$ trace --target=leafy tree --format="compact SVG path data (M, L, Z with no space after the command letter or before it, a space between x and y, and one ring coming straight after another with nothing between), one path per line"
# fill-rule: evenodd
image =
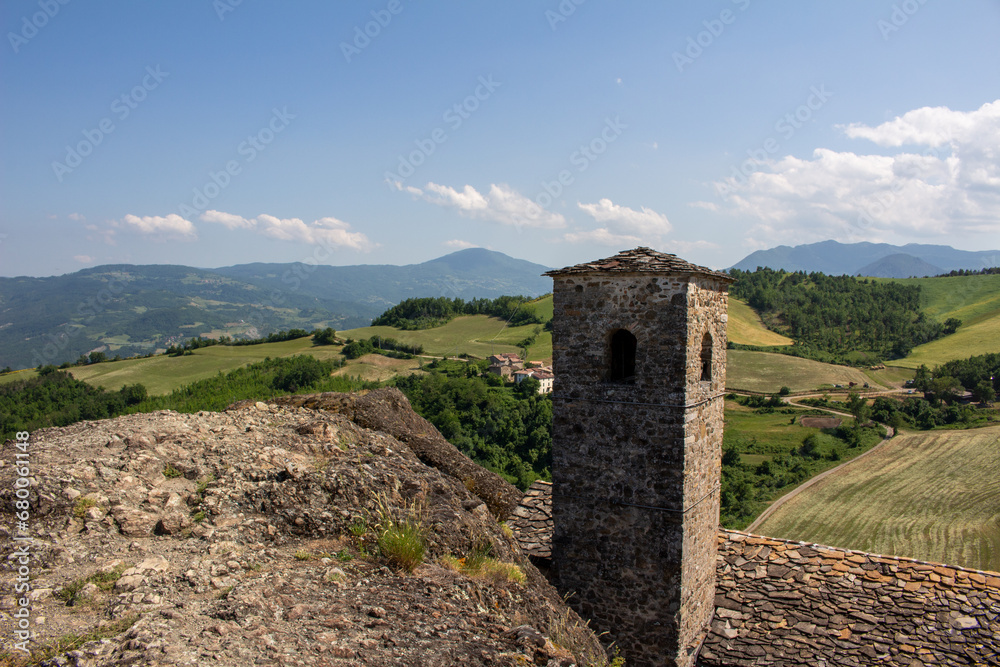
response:
M955 333L960 326L962 325L962 321L956 318L949 318L944 322L943 329L943 334L948 335Z
M988 380L982 380L972 390L974 398L982 403L990 403L996 398L996 392Z
M313 335L313 345L317 346L326 345L331 345L336 343L336 331L330 327L324 329L316 330Z
M533 377L529 377L524 379L516 385L516 390L523 396L528 397L538 393L541 386L540 381Z
M957 378L949 375L934 376L929 385L930 393L938 400L944 401L949 403L955 400L964 390Z
M871 409L868 405L866 399L862 398L857 392L850 392L846 406L849 412L854 416L856 424L862 424L867 422L871 414Z

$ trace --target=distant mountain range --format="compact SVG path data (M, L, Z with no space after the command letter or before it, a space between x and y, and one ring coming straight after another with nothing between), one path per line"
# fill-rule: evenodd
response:
M256 337L281 329L327 326L342 329L364 326L390 306L408 297L439 296L470 298L522 294L533 297L551 291L551 278L540 275L550 268L475 247L419 264L405 265L316 266L300 263L278 264L257 263L210 269L168 265L105 265L61 276L0 278L0 367L22 368L75 360L81 355L102 347L109 357L119 354L124 357L151 352L175 342L211 332Z
M1000 265L1000 250L964 251L941 245L909 244L902 246L864 242L851 244L843 244L832 240L792 247L783 245L770 249L753 252L731 268L752 271L759 267L793 271L820 272L831 275L854 275L878 277L899 278L932 276L956 270L977 270Z

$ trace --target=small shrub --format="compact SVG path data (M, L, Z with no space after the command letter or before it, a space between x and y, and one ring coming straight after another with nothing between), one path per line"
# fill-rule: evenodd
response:
M511 582L522 584L526 581L526 576L519 566L515 564L498 561L489 557L482 564L479 569L479 576L495 583L506 582Z
M121 578L123 572L130 567L127 563L121 563L113 569L109 571L100 571L88 577L87 581L95 584L103 591L108 591L112 589L117 581Z
M202 509L192 515L192 520L198 523L202 522L206 518L206 514Z
M308 552L303 550L298 550L294 555L294 559L301 561L306 561L312 559L313 555Z
M353 555L349 553L346 549L342 549L342 550L338 552L335 556L339 561L344 562L348 562L354 559Z
M381 554L394 565L408 572L412 572L418 565L422 563L426 548L422 527L417 521L409 518L401 522L393 521L384 527L378 540L378 544Z
M74 516L78 518L82 518L86 516L86 514L89 509L98 505L97 501L92 498L84 497L79 497L76 501L73 511Z
M168 463L163 470L163 475L168 478L176 478L182 476L183 473Z
M349 528L350 532L356 537L363 537L368 531L369 526L366 518L362 517L357 517Z
M203 494L211 482L213 482L215 478L211 475L208 475L198 482L196 492L199 496Z

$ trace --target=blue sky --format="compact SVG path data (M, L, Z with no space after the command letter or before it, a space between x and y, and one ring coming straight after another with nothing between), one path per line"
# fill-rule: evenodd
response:
M551 0L538 2L304 2L7 0L0 10L5 39L0 52L0 275L53 275L107 263L165 263L212 267L257 261L315 261L332 264L415 264L464 247L482 246L554 267L601 257L641 243L714 267L727 267L755 249L823 240L940 243L971 250L1000 248L1000 5L996 0L785 2L738 0L690 3Z

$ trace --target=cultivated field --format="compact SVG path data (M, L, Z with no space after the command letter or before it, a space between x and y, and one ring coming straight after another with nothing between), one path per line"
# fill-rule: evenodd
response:
M966 431L938 431L901 435L857 464L849 465L789 500L754 531L761 534L891 555L898 555L1000 572L1000 426Z
M754 311L743 301L730 297L728 307L727 337L730 342L746 345L767 346L791 345L793 340L768 329L764 326L758 314Z
M369 354L353 360L349 360L344 367L335 371L332 375L344 375L352 377L359 377L363 380L370 381L384 381L396 376L408 375L422 372L420 369L421 359L396 359L376 354Z
M837 384L847 385L852 381L861 385L872 380L860 370L856 368L835 365L784 355L762 352L739 350L727 350L727 387L732 388L771 393L776 392L783 386L787 386L794 392L827 389Z

